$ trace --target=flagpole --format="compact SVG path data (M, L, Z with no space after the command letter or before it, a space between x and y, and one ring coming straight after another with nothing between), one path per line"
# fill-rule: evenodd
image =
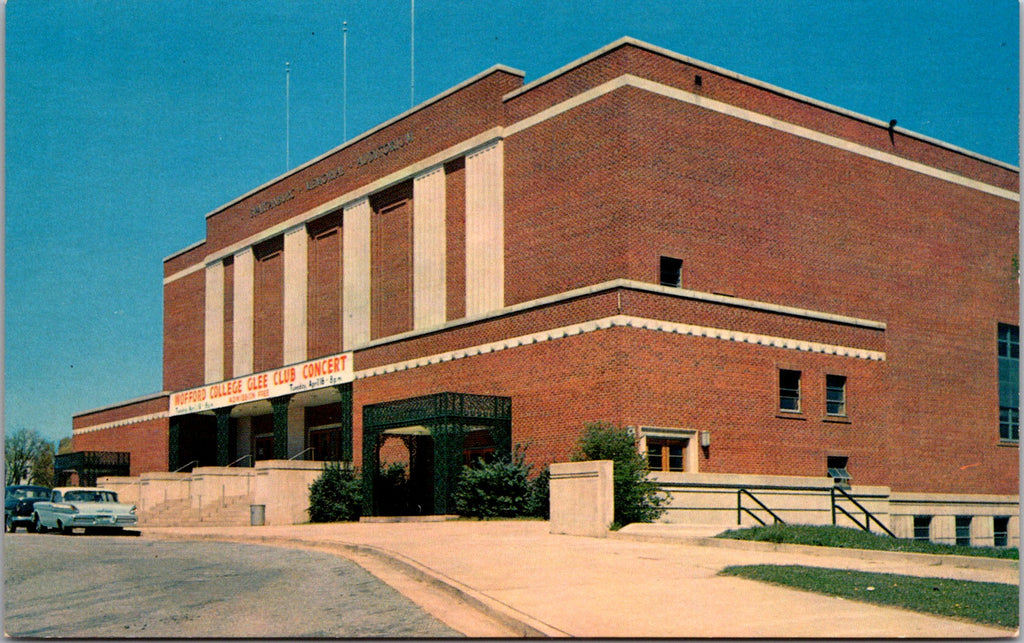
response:
M347 55L347 21L343 21L343 26L343 141L347 141Z
M286 166L286 170L290 169L290 62L286 62Z
M416 0L410 0L410 18L409 61L409 74L410 78L409 87L409 106L413 107L416 103Z

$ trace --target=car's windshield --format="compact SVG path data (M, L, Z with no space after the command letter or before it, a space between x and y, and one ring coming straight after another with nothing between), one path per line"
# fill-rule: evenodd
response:
M89 491L79 490L77 491L68 491L64 496L64 502L76 501L85 502L117 502L117 497L115 493L108 491Z

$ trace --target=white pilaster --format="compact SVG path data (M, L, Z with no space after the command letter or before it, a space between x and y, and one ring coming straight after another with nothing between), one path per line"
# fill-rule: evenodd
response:
M414 330L443 324L446 319L446 208L445 175L441 164L414 179L413 218L413 304Z
M254 338L254 258L253 249L248 247L234 254L233 298L233 376L236 377L253 372Z
M206 266L205 272L204 375L204 383L216 382L224 379L224 266L221 260Z
M370 282L371 269L370 220L370 207L368 198L363 198L344 208L343 225L343 350L349 350L370 341L370 328L371 297Z
M303 224L289 231L284 234L284 300L283 323L283 358L285 365L307 360L307 295L308 273L308 235Z
M499 140L466 156L465 168L466 180L466 315L471 316L501 309L504 305L504 228L503 205L503 142Z

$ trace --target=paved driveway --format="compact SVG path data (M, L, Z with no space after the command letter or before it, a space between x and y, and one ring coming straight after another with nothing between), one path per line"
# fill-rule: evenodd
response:
M352 562L329 554L236 543L155 541L129 537L4 534L4 632L11 637L118 637L287 637L447 637L460 636Z

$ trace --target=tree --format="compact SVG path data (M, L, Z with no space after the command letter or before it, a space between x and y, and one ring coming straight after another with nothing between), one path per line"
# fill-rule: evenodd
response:
M652 522L664 513L662 506L666 499L660 492L656 483L648 478L649 471L646 459L639 453L634 436L626 429L611 424L598 422L585 424L585 433L580 439L577 450L572 456L572 461L603 460L613 460L614 520L620 526L635 522Z
M6 485L26 483L53 486L53 476L54 445L41 437L36 431L22 428L5 437L5 477Z

